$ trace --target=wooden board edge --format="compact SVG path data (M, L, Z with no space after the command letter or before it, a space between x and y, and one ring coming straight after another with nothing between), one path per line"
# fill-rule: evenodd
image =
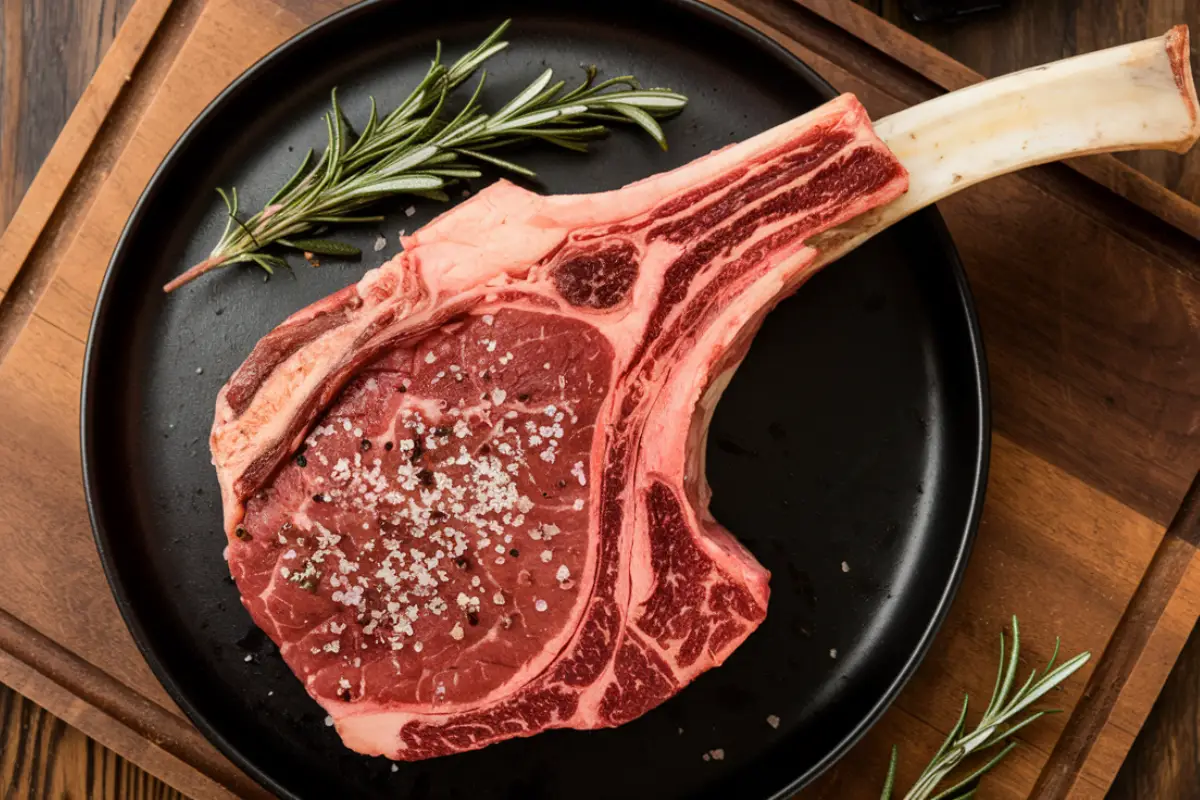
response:
M0 290L8 290L28 258L36 241L59 205L65 199L70 184L100 132L112 108L132 78L135 70L158 30L173 0L136 0L111 45L88 84L0 239Z
M0 680L52 713L144 769L191 796L202 798L267 798L271 796L217 752L189 721L152 701L9 614L0 609Z
M0 263L14 270L6 293L0 288L0 360L4 359L40 303L100 193L131 140L133 127L158 91L166 71L189 36L207 0L137 0L131 15L137 10L142 36L119 33L115 42L132 43L117 53L110 52L97 70L97 75L120 76L120 84L102 118L90 127L86 145L63 144L63 164L48 164L75 168L59 173L44 165L0 243ZM77 131L74 113L56 147ZM87 126L86 112L79 126Z
M105 747L192 798L199 800L236 800L237 796L122 723L7 653L0 649L0 681Z
M984 81L986 77L864 7L846 0L790 0L874 47L947 91L953 91Z
M1200 542L1200 474L1196 475L1163 539L1089 679L1082 696L1066 725L1030 796L1039 800L1067 798L1085 770L1092 776L1104 776L1111 784L1121 764L1099 765L1095 760L1098 741L1106 735L1114 712L1129 688L1142 676L1158 679L1155 698L1169 672L1149 676L1140 662L1163 617L1173 605L1189 615L1192 627L1196 623L1199 609L1186 598L1200 590L1197 547ZM1143 723L1153 704L1153 698L1136 708L1139 726ZM1180 641L1173 645L1176 657L1186 641Z
M789 0L794 4L864 42L947 92L982 82L986 77L922 41L860 5L842 0ZM1068 166L1189 235L1200 239L1200 206L1159 184L1113 156L1105 154L1064 161Z
M1165 187L1111 155L1094 155L1067 160L1062 163L1117 195L1126 199L1177 229L1195 238L1200 238L1200 207Z
M1193 555L1178 589L1172 596L1161 620L1152 633L1143 652L1118 698L1110 721L1101 732L1079 777L1102 782L1102 789L1107 792L1124 764L1138 734L1154 707L1200 616L1200 551Z

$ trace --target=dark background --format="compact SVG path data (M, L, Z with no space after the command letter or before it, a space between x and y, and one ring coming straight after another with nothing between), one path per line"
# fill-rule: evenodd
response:
M0 226L8 222L134 0L0 0ZM1007 9L964 18L953 24L915 24L904 14L900 0L855 0L988 77L1075 54L1159 34L1181 21L1200 32L1200 0L1011 0ZM181 795L0 684L0 789L5 797L175 798ZM1114 800L1200 799L1200 635L1194 633L1109 795ZM1184 159L1162 153L1133 153L1121 158L1193 202L1200 202L1200 150ZM770 4L787 0L754 0L743 5Z

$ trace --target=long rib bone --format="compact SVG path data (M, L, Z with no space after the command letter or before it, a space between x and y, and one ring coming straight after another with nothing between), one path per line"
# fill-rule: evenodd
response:
M910 173L910 190L896 201L832 230L812 243L822 250L821 263L830 262L911 213L978 182L1030 166L1087 154L1139 149L1164 149L1183 153L1200 137L1197 98L1190 68L1188 28L1180 25L1159 37L1063 60L994 79L936 98L879 120L874 128Z

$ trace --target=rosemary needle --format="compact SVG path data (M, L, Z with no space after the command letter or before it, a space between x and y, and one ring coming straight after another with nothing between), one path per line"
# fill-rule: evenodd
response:
M237 190L218 191L228 210L225 231L208 257L165 285L167 293L216 268L242 263L253 263L269 273L288 262L265 248L275 246L324 255L355 256L360 250L340 241L302 237L330 224L382 221L382 217L361 215L359 210L383 198L406 194L447 201L446 187L458 181L482 176L478 166L485 164L525 176L534 176L529 169L494 154L495 150L515 143L535 140L586 153L588 142L607 133L606 123L630 122L641 127L665 150L666 141L658 119L680 112L688 98L669 89L643 88L632 75L597 82L595 68L589 68L583 81L571 90L548 69L491 115L481 108L480 96L487 74L479 69L485 61L508 46L501 38L508 26L507 20L480 44L448 67L442 63L440 42L426 76L398 107L381 118L373 97L367 123L356 136L341 109L335 88L325 119L328 143L315 164L310 150L293 175L256 214L240 220ZM447 97L479 71L480 77L466 106L453 114L447 109Z

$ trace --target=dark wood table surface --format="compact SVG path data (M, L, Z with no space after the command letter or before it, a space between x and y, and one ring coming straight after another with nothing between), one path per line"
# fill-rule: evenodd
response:
M134 0L0 0L0 229L9 220ZM1200 40L1200 0L1011 0L1008 9L971 16L950 24L915 24L904 14L899 0L856 0L985 75L996 75L1043 62L1160 33L1177 22L1188 22ZM182 795L0 684L0 788L4 798L174 798ZM1166 800L1200 798L1200 633L1195 630L1111 791L1112 800ZM1185 159L1158 153L1138 153L1122 156L1136 168L1194 202L1200 203L1200 152Z

